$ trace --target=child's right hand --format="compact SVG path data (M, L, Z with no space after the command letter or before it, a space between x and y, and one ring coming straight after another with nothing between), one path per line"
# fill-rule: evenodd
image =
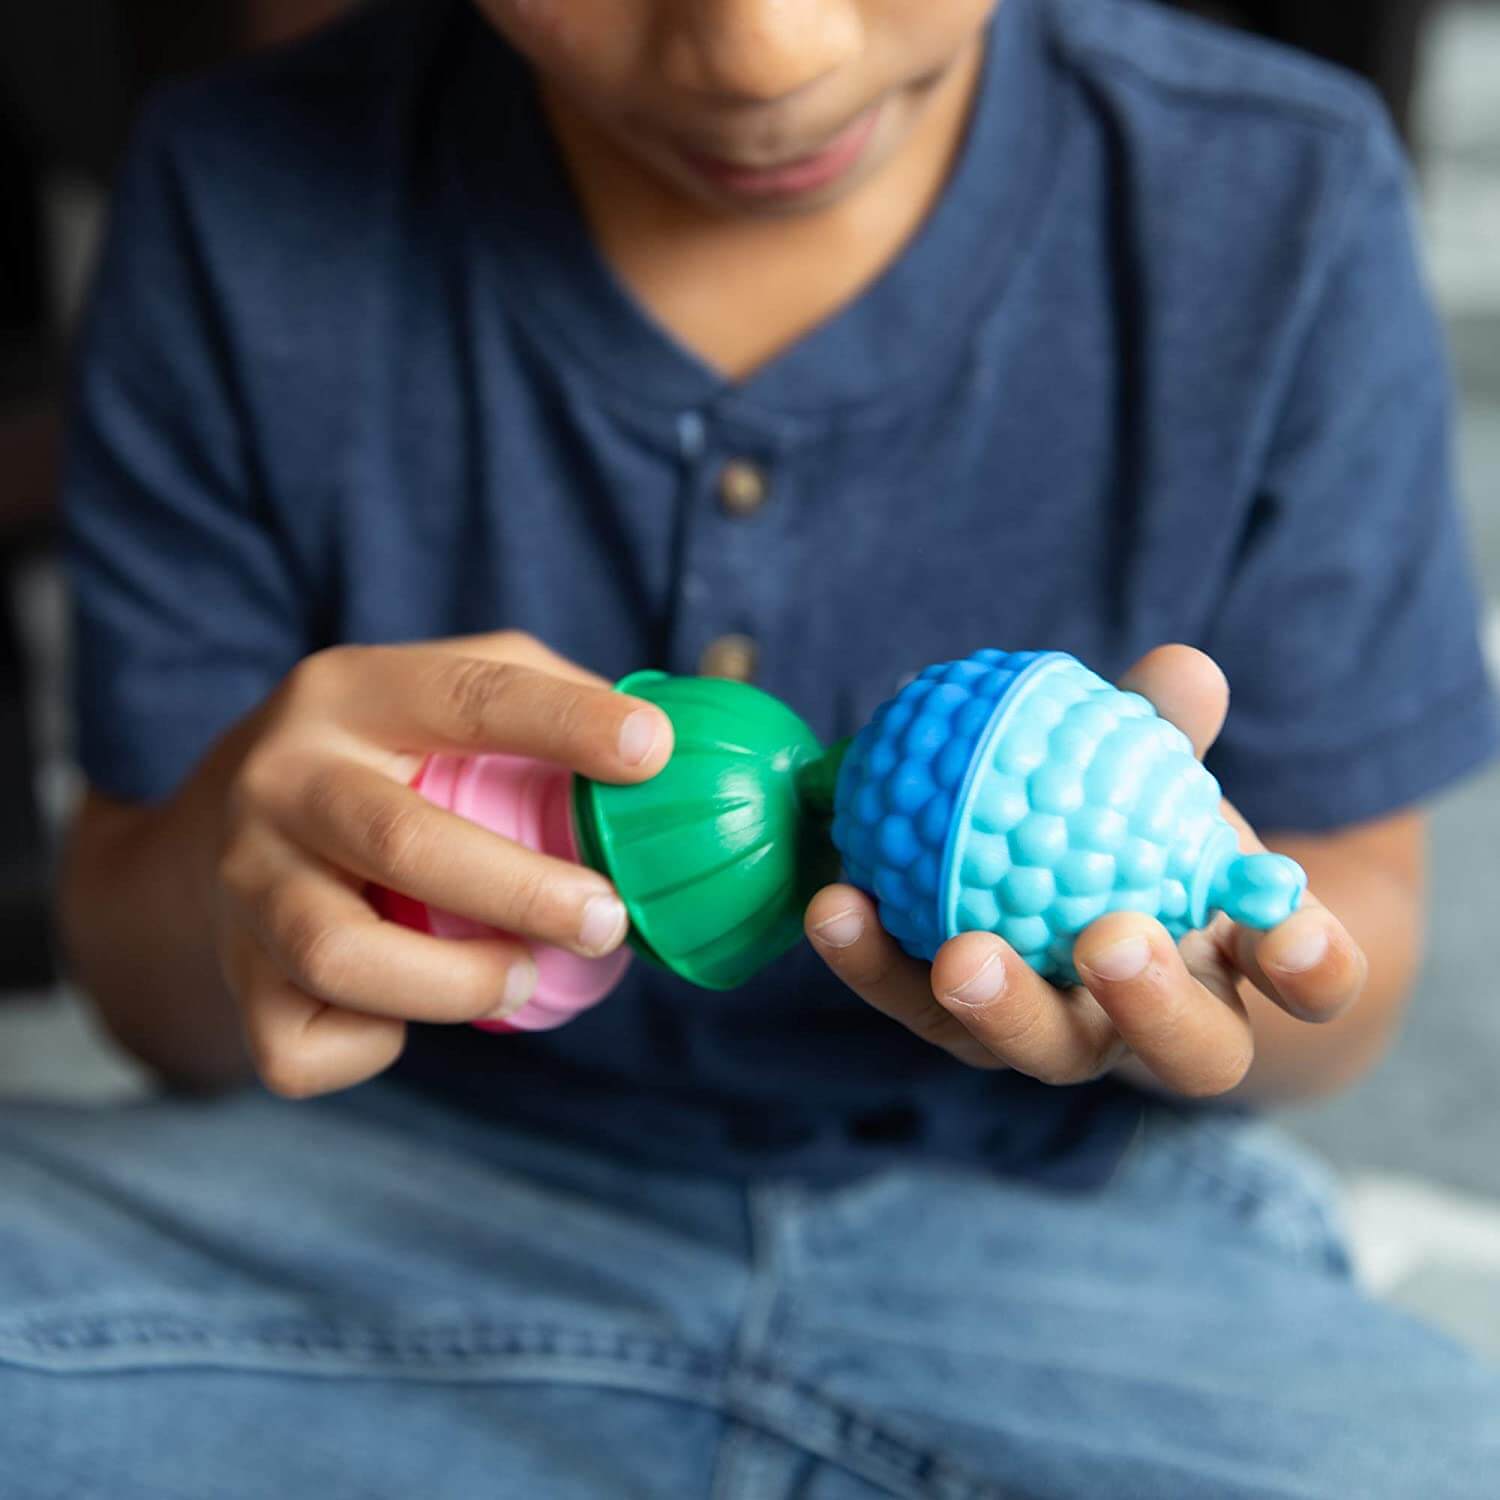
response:
M384 1071L403 1049L406 1020L458 1023L512 1014L529 1000L537 973L524 945L499 938L453 941L411 931L379 918L364 894L372 883L523 937L592 955L610 952L625 938L626 913L607 878L590 870L528 850L429 803L408 785L428 752L506 752L555 762L605 782L636 782L657 774L671 753L671 723L659 709L623 694L521 633L507 633L410 646L333 648L304 660L263 707L235 729L200 768L218 816L205 868L219 965L238 1006L252 1059L268 1088L297 1098L350 1086Z

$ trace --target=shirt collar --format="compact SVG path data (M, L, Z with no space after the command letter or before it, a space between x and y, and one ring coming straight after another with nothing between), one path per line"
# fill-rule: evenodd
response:
M616 399L677 411L713 411L747 423L792 425L895 395L931 374L934 363L966 347L979 306L994 308L1040 209L1060 131L1056 89L1051 87L1039 0L1003 0L994 18L966 134L950 178L925 222L897 258L855 299L742 382L726 379L671 336L621 283L594 244L541 111L530 70L490 27L475 17L460 72L455 115L466 227L500 253L505 304L537 334L543 347L580 361L616 388Z

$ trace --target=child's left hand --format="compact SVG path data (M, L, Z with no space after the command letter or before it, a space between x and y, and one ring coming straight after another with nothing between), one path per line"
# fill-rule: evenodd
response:
M807 936L836 974L870 1004L969 1065L985 1068L1009 1067L1054 1085L1079 1082L1104 1074L1132 1054L1162 1087L1198 1098L1226 1093L1242 1082L1254 1057L1254 1034L1239 984L1246 979L1293 1018L1312 1023L1331 1021L1355 1001L1365 984L1367 959L1344 927L1309 891L1297 913L1268 934L1236 925L1223 915L1177 945L1158 921L1138 913L1112 913L1086 927L1075 944L1075 963L1085 984L1064 992L1043 980L998 936L973 931L949 940L930 967L907 956L881 928L873 901L852 887L838 884L821 890L806 911ZM1187 734L1200 758L1218 735L1228 709L1225 677L1208 657L1186 646L1165 646L1147 655L1122 679ZM1246 852L1265 847L1227 802L1223 812L1238 829Z

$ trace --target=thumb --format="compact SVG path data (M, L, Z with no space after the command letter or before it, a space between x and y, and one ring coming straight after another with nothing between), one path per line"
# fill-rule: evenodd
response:
M1202 759L1221 731L1229 707L1229 687L1223 672L1209 656L1191 646L1171 644L1158 647L1145 655L1119 680L1118 687L1138 693L1153 704L1159 714L1185 733L1191 741L1196 755Z

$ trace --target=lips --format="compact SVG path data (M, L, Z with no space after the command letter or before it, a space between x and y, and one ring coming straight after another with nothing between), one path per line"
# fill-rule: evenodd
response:
M863 153L878 120L879 106L868 109L817 150L801 157L770 165L748 165L684 150L683 159L698 173L719 188L739 197L765 199L794 197L826 187L851 170Z

